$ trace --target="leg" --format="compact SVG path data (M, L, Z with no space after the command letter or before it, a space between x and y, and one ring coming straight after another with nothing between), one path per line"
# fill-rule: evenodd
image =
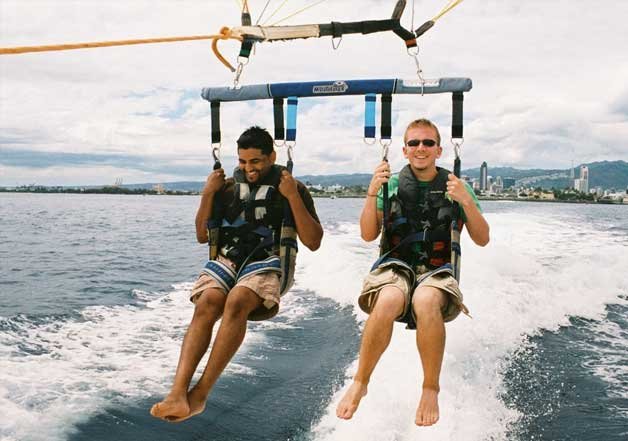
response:
M360 401L366 394L371 375L382 354L388 346L392 335L394 320L404 312L405 300L403 292L395 286L390 285L384 287L380 292L373 308L366 323L361 343L357 373L352 384L338 405L336 413L339 418L350 419L356 411Z
M437 422L439 417L438 399L440 370L442 365L445 345L445 328L441 310L447 303L447 295L439 289L427 286L417 288L414 294L412 304L417 321L417 344L423 369L424 378L421 399L416 414L415 423L420 426L430 426Z
M176 418L188 415L190 411L187 398L188 386L199 362L207 350L210 342L214 323L221 317L227 296L220 290L215 288L209 288L202 293L195 302L195 308L192 320L184 338L173 385L169 394L163 401L154 405L151 409L151 414L156 417L163 418Z
M263 300L253 291L243 286L235 286L227 297L222 320L216 338L212 347L207 365L199 381L188 393L188 400L190 408L189 414L183 417L172 420L178 422L200 413L204 410L207 397L212 387L240 346L245 336L247 325L247 319L250 313L261 305Z

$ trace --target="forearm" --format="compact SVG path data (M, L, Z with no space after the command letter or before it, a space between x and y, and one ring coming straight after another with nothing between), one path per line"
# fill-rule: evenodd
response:
M297 194L287 199L294 218L297 233L300 240L303 244L311 250L314 251L320 247L323 234L322 226L314 219L305 206L299 194Z
M489 225L473 201L462 203L462 207L465 213L466 219L465 224L471 238L477 245L482 246L487 245L490 239L489 232Z
M379 235L381 229L382 213L377 211L377 197L367 195L360 219L360 230L362 239L369 242L375 240Z
M197 241L200 243L208 243L207 227L207 223L212 214L213 203L215 195L214 193L204 192L201 196L201 200L197 212L195 221Z

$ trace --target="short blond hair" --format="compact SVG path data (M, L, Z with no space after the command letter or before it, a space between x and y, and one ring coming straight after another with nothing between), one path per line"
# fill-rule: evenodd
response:
M408 125L404 133L404 145L407 141L407 134L410 129L418 127L427 127L431 128L435 131L436 135L436 142L439 147L441 143L441 138L440 133L437 127L434 123L429 120L424 118L420 118L413 121Z

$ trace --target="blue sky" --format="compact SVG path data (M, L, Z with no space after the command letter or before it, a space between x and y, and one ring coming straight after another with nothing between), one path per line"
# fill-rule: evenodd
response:
M628 5L622 1L465 1L444 17L420 41L420 58L425 77L468 76L474 80L474 89L465 98L465 143L463 147L463 167L474 167L485 161L494 166L566 168L571 164L601 160L628 159L625 141L628 137L628 57L623 46L628 39ZM45 185L109 184L121 177L125 183L203 179L212 166L209 145L209 107L200 97L201 87L230 85L234 76L215 59L207 41L5 56L0 56L0 185L40 184ZM238 0L224 1L33 1L0 0L0 47L216 33L223 26L239 25ZM258 45L242 77L243 84L365 78L415 78L415 64L395 35L389 33L365 36L346 35L336 51L328 38ZM378 162L380 149L362 144L362 97L301 100L295 174L370 172ZM449 140L450 96L394 96L395 123L391 160L394 167L402 166L401 138L406 122L425 116L440 124L444 140ZM226 103L222 105L223 159L228 168L235 166L234 140L248 125L257 124L272 128L272 105L262 101L253 103ZM362 1L359 9L350 1L330 0L286 22L290 24L388 18L396 1ZM446 1L416 1L415 26L438 13ZM313 1L291 0L274 18L282 18ZM222 42L223 53L233 62L238 53L238 44ZM254 21L267 1L250 0ZM402 22L409 28L412 4L409 0ZM451 165L451 149L446 141L443 165ZM273 0L269 11L283 2Z

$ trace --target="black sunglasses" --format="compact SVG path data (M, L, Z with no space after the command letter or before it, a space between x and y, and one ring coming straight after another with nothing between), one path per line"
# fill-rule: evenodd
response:
M424 140L418 139L411 139L406 142L406 146L409 147L418 147L421 143L426 147L433 147L437 144L435 140L429 139L422 139Z

